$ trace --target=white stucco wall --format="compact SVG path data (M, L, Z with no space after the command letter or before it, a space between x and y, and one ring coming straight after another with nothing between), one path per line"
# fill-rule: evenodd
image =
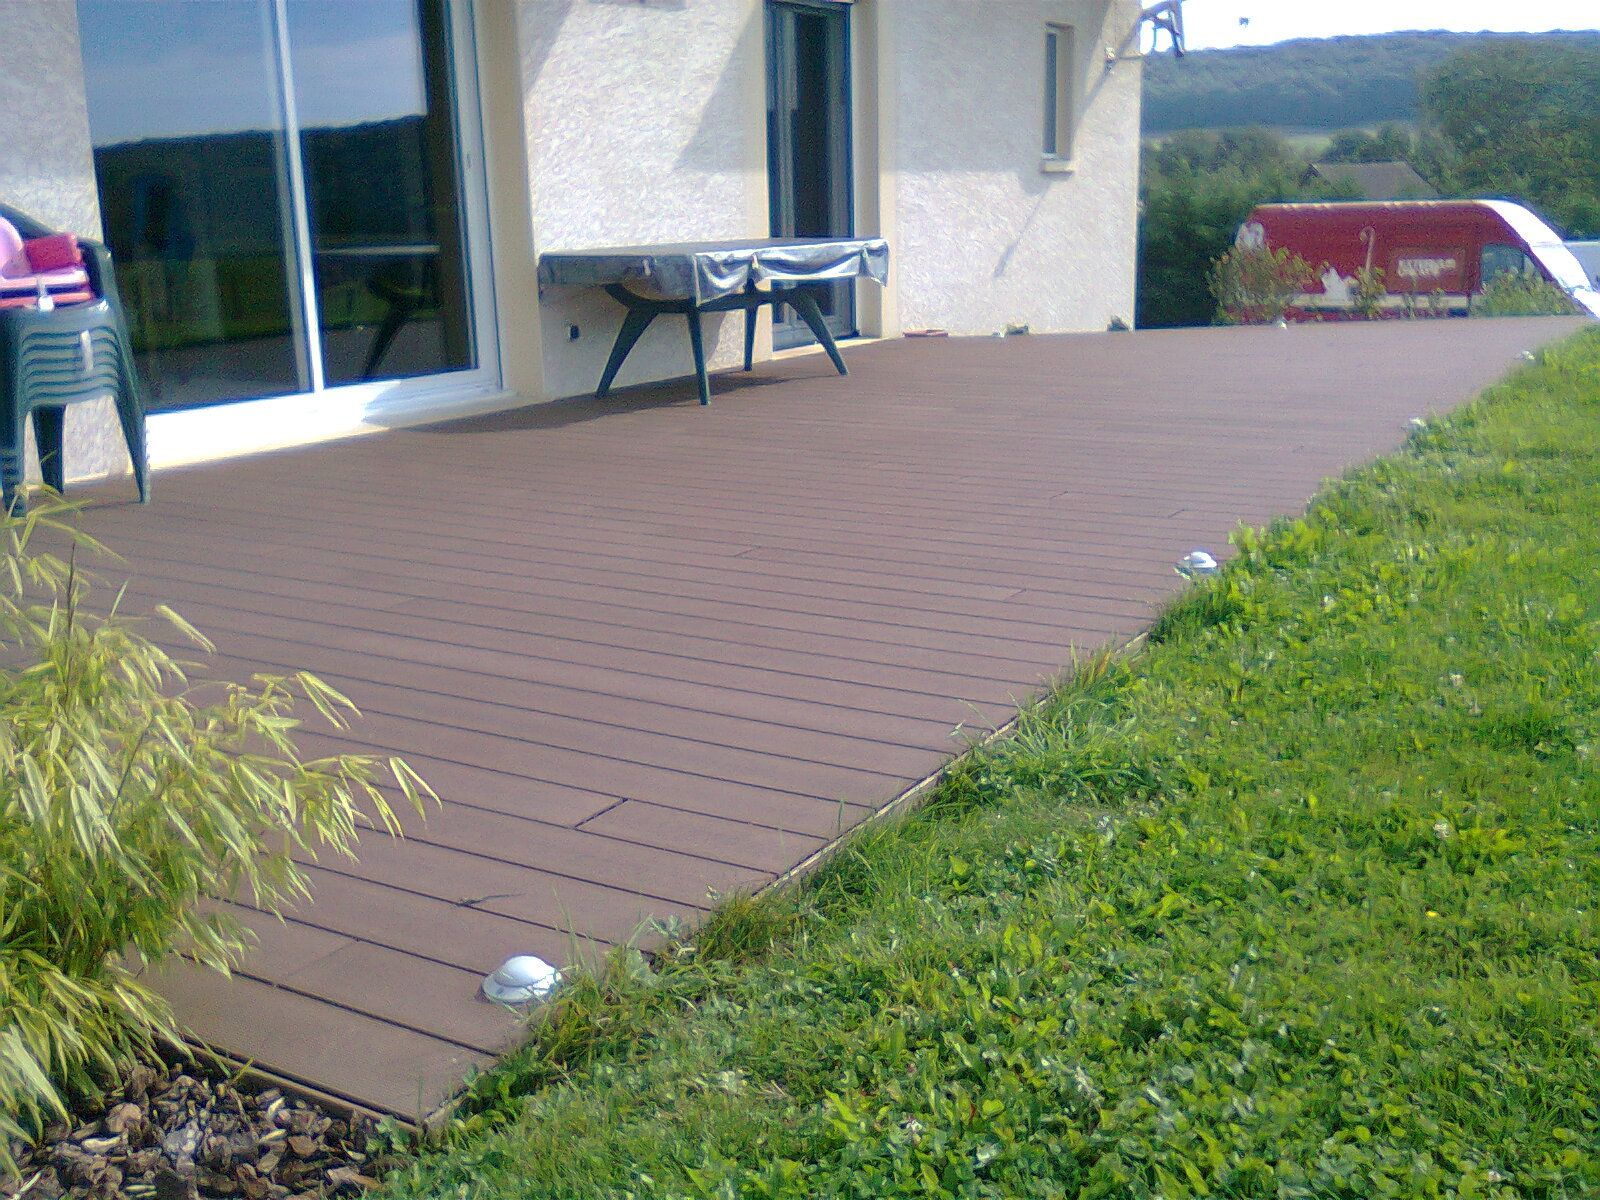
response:
M4 0L5 44L4 70L0 72L0 114L4 114L5 136L0 138L0 200L51 225L96 238L100 237L100 221L94 180L75 5L61 0Z
M75 5L65 0L4 0L5 44L4 69L0 71L0 107L5 133L0 139L0 200L51 226L99 239L101 230L90 143ZM80 405L69 410L64 451L68 478L83 478L127 471L127 461L114 411L109 401ZM30 473L38 476L30 447Z
M593 0L520 0L519 19L535 252L622 244L762 236L767 232L763 8L758 0L638 0L628 3L598 3ZM600 291L550 287L540 297L545 394L564 397L593 391L622 318L622 308ZM687 374L693 370L683 319L659 318L630 356L617 385ZM742 353L742 318L706 317L707 345L718 365L733 364Z
M902 329L939 327L956 334L989 333L1015 322L1041 332L1104 329L1114 316L1131 323L1133 318L1141 63L1133 60L1107 65L1107 48L1130 56L1138 5L1130 0L902 0L894 27L897 94L884 102L895 104L896 244L899 320ZM1044 36L1050 21L1075 27L1079 110L1071 173L1043 170Z

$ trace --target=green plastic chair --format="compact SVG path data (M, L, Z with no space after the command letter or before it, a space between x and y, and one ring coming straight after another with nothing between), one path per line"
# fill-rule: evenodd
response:
M26 307L0 309L0 511L24 512L27 504L23 491L24 429L31 416L44 482L58 492L64 490L63 438L66 406L112 395L127 446L141 503L149 500L148 469L145 438L145 405L137 376L127 323L117 292L110 254L101 243L79 238L95 300L43 310ZM26 239L49 236L55 232L32 218L0 204L0 214Z

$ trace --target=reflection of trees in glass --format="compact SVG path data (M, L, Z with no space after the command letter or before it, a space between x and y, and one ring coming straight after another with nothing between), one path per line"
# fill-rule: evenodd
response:
M100 147L94 153L107 238L136 319L138 349L161 349L289 334L276 178L279 139L264 131L145 141ZM307 176L325 247L351 240L428 243L434 239L421 174L422 116L362 126L307 130L304 137ZM333 279L320 292L326 327L350 327L380 322L389 306L359 278ZM426 295L416 310L418 317L438 314L438 295Z

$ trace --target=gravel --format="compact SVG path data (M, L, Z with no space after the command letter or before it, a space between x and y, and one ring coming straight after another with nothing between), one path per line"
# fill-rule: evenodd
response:
M393 1161L378 1153L375 1121L360 1115L335 1113L275 1088L255 1091L222 1077L207 1077L192 1063L161 1070L139 1065L129 1072L124 1088L77 1114L79 1125L52 1124L38 1146L13 1148L21 1172L15 1180L0 1179L0 1196L47 1200L63 1197L129 1197L135 1200L198 1200L202 1197L235 1200L283 1200L319 1197L356 1198L377 1185L377 1178Z

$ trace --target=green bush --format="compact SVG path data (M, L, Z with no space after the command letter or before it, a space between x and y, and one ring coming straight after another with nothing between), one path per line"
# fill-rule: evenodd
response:
M1389 293L1385 272L1382 268L1364 266L1356 269L1353 297L1353 313L1361 319L1374 320L1383 317L1383 304Z
M1218 321L1230 324L1270 324L1283 319L1297 297L1309 291L1316 281L1316 271L1305 259L1284 247L1276 250L1263 247L1235 246L1220 257L1212 267L1209 278L1212 293L1218 303Z
M306 761L294 749L297 712L315 711L338 728L356 711L347 699L311 675L255 676L248 685L207 680L158 646L114 600L105 616L90 615L90 582L76 564L77 554L98 549L64 519L70 512L56 503L23 518L0 517L0 1018L0 1168L6 1168L9 1139L26 1136L116 1065L179 1035L166 1003L136 976L141 965L181 954L226 973L247 944L247 933L216 901L240 897L269 910L306 893L305 878L291 854L326 849L348 854L358 828L372 820L394 829L395 817L379 788L380 763L357 755ZM403 762L382 764L413 806L432 793ZM161 621L205 652L208 642L164 607ZM65 557L38 549L41 538L71 547Z
M1471 302L1471 315L1477 317L1576 315L1579 311L1566 292L1554 283L1537 276L1506 273L1493 278Z

